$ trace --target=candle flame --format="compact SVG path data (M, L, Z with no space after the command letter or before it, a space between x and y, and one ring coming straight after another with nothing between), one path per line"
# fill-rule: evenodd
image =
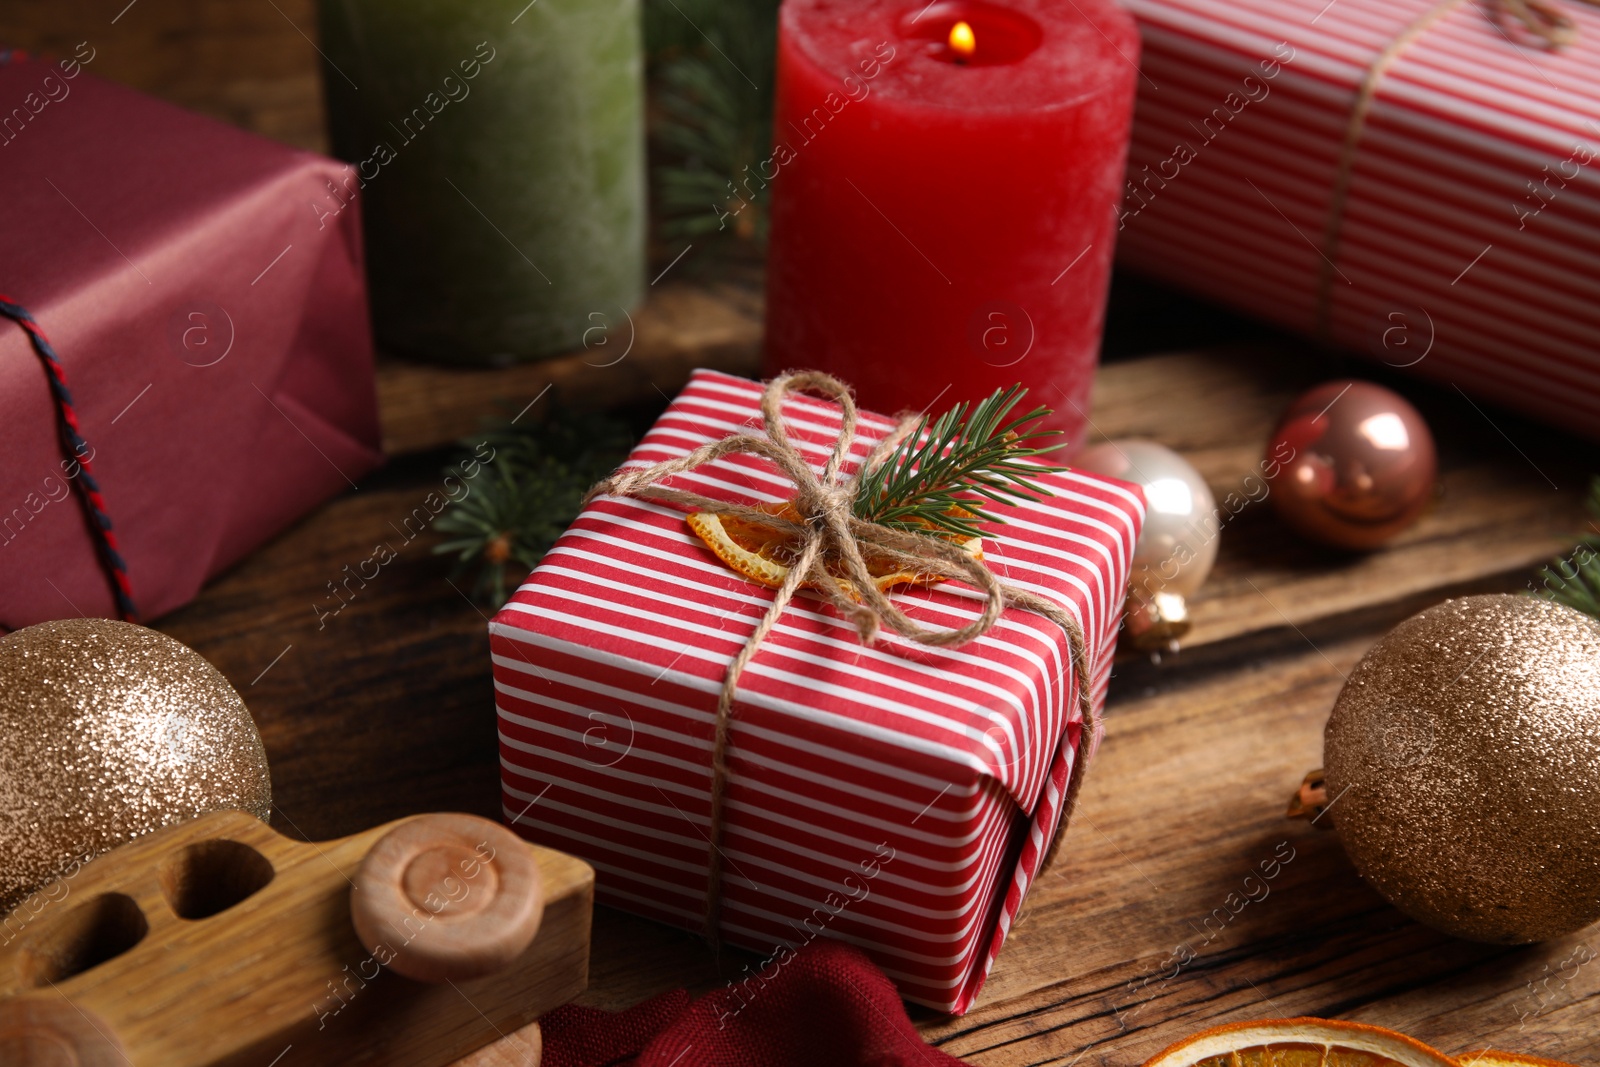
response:
M976 46L975 35L973 29L967 21L958 21L951 29L948 40L949 48L961 58L969 58L974 54Z

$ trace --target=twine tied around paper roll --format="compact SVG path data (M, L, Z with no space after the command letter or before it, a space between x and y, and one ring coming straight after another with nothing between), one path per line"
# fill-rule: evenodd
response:
M730 726L738 680L803 584L808 582L856 627L862 643L872 643L883 626L918 644L943 647L961 645L989 631L1007 607L1017 607L1048 619L1066 632L1082 721L1078 745L1081 757L1072 772L1056 834L1042 863L1051 863L1076 798L1083 768L1103 729L1093 706L1086 644L1079 622L1056 603L1000 580L989 567L946 538L894 529L855 517L852 509L860 477L844 477L842 467L851 450L859 417L847 385L822 372L790 372L771 380L760 399L765 435L738 433L696 448L685 456L643 468L620 471L590 489L584 503L604 495L627 496L755 522L789 535L798 547L786 577L757 626L727 668L717 704L711 760L712 779L705 936L714 946L718 942L724 859L722 848ZM771 462L795 485L792 506L802 520L795 523L761 509L658 484L669 477L737 453L753 454ZM984 608L975 621L954 630L927 628L906 615L873 581L866 554L931 578L965 580L984 595ZM789 439L782 412L783 400L798 392L813 392L839 404L842 424L820 477ZM875 447L861 465L860 472L875 470L918 425L918 417L909 414ZM860 602L843 590L828 565L842 568Z
M1373 60L1362 79L1347 125L1338 161L1322 246L1317 292L1315 330L1319 337L1330 338L1333 284L1345 216L1359 143L1378 89L1386 74L1407 48L1437 22L1461 6L1466 0L1442 0L1407 25ZM1490 18L1498 21L1501 12L1517 21L1525 31L1541 39L1548 48L1557 49L1574 43L1580 35L1576 23L1563 11L1557 0L1493 0ZM1598 7L1600 0L1581 0Z

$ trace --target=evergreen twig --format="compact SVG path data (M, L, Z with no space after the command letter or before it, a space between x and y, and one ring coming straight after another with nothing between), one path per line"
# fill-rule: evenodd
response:
M979 523L1000 521L984 508L983 502L1006 503L1033 496L1051 496L1050 490L1034 480L1040 474L1067 469L1028 461L1056 449L1064 444L1037 446L1034 442L1061 435L1061 431L1039 429L1036 423L1051 412L1040 406L1019 417L1011 415L1028 390L1015 384L975 404L963 402L932 421L924 415L915 429L877 468L863 472L854 507L856 517L893 528L927 533L931 529L951 537L965 539L983 535Z
M578 515L584 493L623 462L632 443L632 434L622 421L605 415L571 415L561 412L541 424L519 428L506 421L460 443L472 458L482 459L479 447L486 442L494 451L473 491L437 519L433 528L452 537L433 548L433 553L456 555L455 575L475 572L472 595L498 606L507 599L508 582L518 582L535 566L552 543ZM458 474L458 464L447 471Z
M455 575L472 574L472 595L497 606L507 600L508 590L539 562L546 550L578 515L584 493L624 461L634 438L625 422L603 415L562 414L529 428L503 423L459 443L467 452L457 459L483 459L485 443L495 449L469 494L437 519L433 528L448 536L432 552L456 557ZM864 472L854 507L856 516L895 528L965 539L983 535L979 523L1000 521L983 505L1052 494L1035 477L1062 469L1028 461L1062 446L1038 443L1060 434L1034 425L1050 412L1045 407L1014 415L1027 390L1019 385L1004 389L975 404L962 403L935 419L924 416L910 435L877 468ZM457 475L460 462L446 469Z
M1600 534L1590 534L1579 540L1573 552L1566 557L1552 561L1539 572L1538 578L1544 586L1537 594L1600 619ZM1586 509L1596 522L1600 525L1600 476L1593 476L1590 481Z
M656 157L653 167L658 232L664 239L717 235L762 242L766 233L766 215L759 201L767 183L761 172L772 145L771 122L775 69L777 0L745 0L731 5L722 0L646 0L645 23L655 106L651 125Z

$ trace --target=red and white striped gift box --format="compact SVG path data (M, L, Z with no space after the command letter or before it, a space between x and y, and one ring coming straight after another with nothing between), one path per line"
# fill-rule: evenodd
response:
M1302 332L1324 335L1343 346L1595 438L1600 429L1600 11L1577 0L1557 0L1579 29L1578 41L1556 51L1537 46L1514 20L1493 17L1493 5L1461 0L1421 31L1384 68L1355 147L1342 223L1331 246L1327 238L1341 156L1361 85L1397 38L1439 6L1437 0L1127 0L1142 27L1143 67L1118 248L1124 264Z
M988 634L960 648L931 648L888 635L869 647L822 601L803 595L789 607L740 680L732 722L724 816L722 938L772 957L742 979L752 993L793 948L819 935L843 939L867 949L911 1000L956 1013L972 1004L1052 838L1071 776L1081 723L1065 634L1043 618L1011 608ZM728 570L686 527L683 512L632 498L603 497L586 508L490 625L502 757L505 818L525 836L583 857L596 868L602 902L698 931L707 895L712 731L723 675L771 601L771 592ZM1144 517L1137 489L1096 475L1046 475L1054 497L995 509L1009 520L984 539L985 559L1002 579L1055 600L1083 626L1097 708L1108 680L1133 545ZM643 466L682 456L701 444L760 426L758 383L701 370L635 449L626 465ZM735 454L668 482L706 495L747 502L785 501L791 488L766 459ZM958 582L896 595L901 608L923 625L956 627L978 616L979 595ZM837 406L799 396L785 403L790 434L819 472L841 425ZM893 424L870 413L862 418L851 455L858 463Z

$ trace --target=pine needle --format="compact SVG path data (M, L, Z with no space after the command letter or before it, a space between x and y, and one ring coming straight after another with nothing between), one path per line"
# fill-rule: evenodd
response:
M645 7L646 44L651 57L653 166L652 171L658 233L665 239L714 235L762 242L766 231L763 170L772 150L771 120L775 71L777 0L647 0Z
M472 595L498 607L579 513L583 494L625 460L634 438L626 424L610 416L560 414L529 428L502 423L459 443L466 451L456 459L482 458L485 442L495 450L467 496L435 520L434 529L447 536L432 552L456 557L456 575L472 574ZM962 403L934 419L923 417L914 431L876 469L863 473L854 514L893 528L965 539L983 535L979 524L1003 521L984 506L1052 494L1035 480L1039 474L1066 469L1030 461L1061 446L1040 443L1060 433L1036 428L1036 422L1051 413L1045 407L1014 415L1027 390L1019 385L998 391L976 404ZM446 471L458 475L459 461Z
M479 446L486 443L495 449L469 494L435 520L434 529L451 537L433 548L435 554L456 556L455 575L473 574L472 595L497 607L506 601L509 587L521 581L578 514L584 493L625 459L633 440L626 424L610 416L560 414L538 425L519 428L506 421L460 443L467 451L457 459L480 458ZM459 464L445 469L459 477Z
M1534 593L1600 619L1600 533L1583 537L1568 556L1554 560L1540 571L1538 577L1544 586ZM1590 481L1586 509L1596 522L1600 525L1600 476L1593 476Z
M1062 447L1064 443L1040 447L1033 443L1060 435L1060 431L1038 429L1036 423L1052 412L1041 406L1017 417L1012 414L1028 390L1015 384L975 404L962 402L934 420L925 415L911 434L875 469L863 472L854 507L856 517L893 528L925 533L931 529L952 538L965 539L982 536L981 523L1003 521L984 507L984 501L1005 504L1037 496L1051 496L1050 490L1034 480L1038 475L1067 469L1034 463L1029 460Z

